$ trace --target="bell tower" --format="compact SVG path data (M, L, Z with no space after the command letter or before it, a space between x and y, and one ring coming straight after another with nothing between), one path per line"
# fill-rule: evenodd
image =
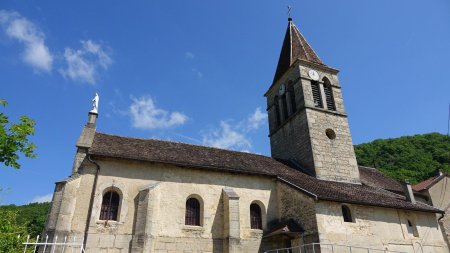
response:
M297 163L305 170L319 179L352 183L360 183L359 173L342 96L341 89L337 75L339 71L324 64L289 17L287 30L284 39L273 83L265 94L269 119L270 140L272 157Z

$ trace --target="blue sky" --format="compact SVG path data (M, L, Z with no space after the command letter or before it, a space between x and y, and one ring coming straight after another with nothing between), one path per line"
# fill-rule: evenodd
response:
M18 170L2 166L0 180L0 204L19 204L48 199L54 188L54 182L69 175L75 152L75 143L87 118L95 91L100 95L98 131L120 135L171 140L241 150L270 155L264 93L272 81L287 24L287 5L293 5L292 16L296 24L326 65L342 70L339 74L354 143L364 143L375 139L432 132L446 133L450 86L448 79L450 68L450 2L446 0L422 1L415 0L343 1L327 0L303 1L131 1L5 1L0 2L0 97L10 102L3 111L15 121L21 115L27 115L37 121L36 134L32 139L37 146L37 159L21 159L22 168Z

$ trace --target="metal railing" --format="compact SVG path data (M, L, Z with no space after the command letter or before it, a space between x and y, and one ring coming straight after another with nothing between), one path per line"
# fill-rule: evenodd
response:
M30 240L30 236L27 236L26 242L22 243L24 246L23 252L25 253L31 249L33 249L32 253L33 252L40 253L85 253L83 245L84 238L82 237L77 238L76 236L72 237L72 238L65 236L60 240L58 242L58 235L51 239L50 240L48 235L45 236L45 242L43 237L38 236L34 242ZM41 242L38 240L41 239Z
M384 249L380 249L367 247L348 245L333 244L321 243L311 243L309 244L305 244L298 246L286 248L282 248L265 251L264 253L374 253L378 252L387 253L407 253L400 251L395 251Z

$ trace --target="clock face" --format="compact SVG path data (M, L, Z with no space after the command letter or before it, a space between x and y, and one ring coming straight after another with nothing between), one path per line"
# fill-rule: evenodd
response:
M279 95L283 95L285 92L285 85L283 84L281 84L278 91Z
M318 81L319 79L319 73L318 75L317 71L313 70L309 70L308 74L311 79L315 81Z

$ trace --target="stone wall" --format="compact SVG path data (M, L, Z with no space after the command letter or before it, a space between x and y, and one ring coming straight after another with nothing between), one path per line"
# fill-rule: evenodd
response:
M433 206L437 208L446 212L444 217L440 221L441 227L442 225L443 232L447 239L447 243L450 242L450 178L446 176L428 189L428 194ZM441 215L438 215L439 219Z
M266 94L268 107L271 150L273 157L284 159L295 159L319 179L356 183L360 183L359 174L348 123L336 70L309 64L304 62L296 62L283 76ZM278 126L276 122L275 102L279 86L288 82L293 81L296 101L296 112L291 115ZM320 90L324 108L315 108L310 79L307 73L311 68L318 71L320 78ZM323 85L325 77L331 82L336 111L326 109L325 95ZM327 137L326 131L334 132L334 138Z
M301 244L308 243L318 242L318 234L317 221L315 211L315 200L311 197L306 196L305 194L294 188L284 183L280 182L278 185L278 197L280 201L279 208L280 217L285 220L292 219L302 226L305 231L303 235L304 241L300 242Z
M444 240L439 226L434 213L415 212L402 210L346 204L350 208L353 218L353 222L344 222L342 214L342 203L319 201L316 206L318 228L320 241L322 243L326 243L367 247L383 250L388 250L410 252L448 252L448 248ZM408 226L408 220L411 222L414 227Z
M238 174L216 172L207 170L183 168L160 164L113 160L98 160L101 167L94 198L91 219L87 241L87 252L178 252L182 249L187 252L222 252L230 246L230 238L235 239L236 252L260 252L263 230L250 229L250 203L259 203L263 213L263 229L267 229L267 222L279 218L276 182L273 178ZM81 175L78 179L65 183L65 193L57 220L56 233L60 236L80 236L84 233L95 171L95 167L86 162L79 171ZM104 193L111 189L116 190L121 197L120 209L118 221L99 221L102 197ZM200 199L202 204L202 226L186 226L184 220L186 199L192 196ZM232 217L231 213L225 211L223 188L231 188L239 197L236 204L230 209L238 220L232 219L239 228L238 233L233 235L230 231L225 230L226 222L225 216Z

